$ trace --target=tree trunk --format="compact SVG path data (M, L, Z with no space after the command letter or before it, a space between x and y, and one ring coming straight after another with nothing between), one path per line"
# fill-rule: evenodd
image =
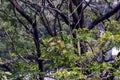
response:
M15 7L17 11L30 23L33 28L33 37L36 48L37 56L38 63L38 67L41 72L43 72L43 65L42 60L39 59L41 55L40 45L39 41L38 32L37 26L36 19L32 19L29 15L27 15L22 7L18 4L17 0L9 0L9 1L14 7L14 9ZM39 78L38 76L39 80L43 80L43 78L39 73Z

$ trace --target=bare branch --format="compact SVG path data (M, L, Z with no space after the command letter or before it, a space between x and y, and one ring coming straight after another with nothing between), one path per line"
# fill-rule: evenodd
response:
M105 14L106 15L101 16L94 20L88 28L91 29L93 29L95 26L96 25L101 22L107 19L113 15L120 10L120 3L118 3L116 7L112 10Z

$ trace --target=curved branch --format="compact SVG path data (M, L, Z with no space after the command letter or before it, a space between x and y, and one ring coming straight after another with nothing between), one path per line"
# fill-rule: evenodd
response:
M93 21L89 27L88 26L88 30L89 28L90 30L94 28L95 26L96 25L101 22L107 19L113 15L120 10L120 3L118 3L118 4L115 8L104 15L99 17Z
M31 17L27 15L24 11L22 7L18 4L17 0L9 0L9 1L17 10L28 22L32 25L33 25L33 21L32 18L29 18Z

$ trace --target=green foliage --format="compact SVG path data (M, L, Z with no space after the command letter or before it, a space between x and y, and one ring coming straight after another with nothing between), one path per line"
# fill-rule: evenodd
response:
M0 71L0 80L6 80L11 76L9 75L13 75L9 72L6 72Z
M74 68L74 70L71 70L69 71L65 69L61 70L57 70L57 72L53 74L50 75L53 76L57 78L57 79L64 80L68 80L68 79L72 80L85 79L86 79L86 76L81 73L83 72L78 71L81 69L77 68Z
M70 41L65 39L69 39L67 35L66 37L63 38L67 41L67 42L64 41L59 39L53 38L43 40L44 44L47 45L45 49L42 50L42 54L43 53L41 57L42 58L47 58L48 60L53 62L53 67L51 66L53 68L62 67L63 66L67 67L71 67L75 65L75 61L77 61L77 55L73 54L74 50L73 44L69 44L72 42L69 42ZM51 65L50 63L49 65Z
M43 40L43 44L46 45L45 48L42 49L42 53L43 53L41 57L42 58L44 59L45 57L47 60L47 64L45 64L45 68L48 69L56 69L57 67L57 71L55 73L51 73L51 75L58 79L66 80L67 79L73 80L76 79L86 79L85 75L86 76L88 76L88 73L92 73L89 75L91 75L90 79L98 79L102 78L99 76L103 73L100 73L104 71L109 71L109 69L113 69L113 72L109 74L114 74L118 77L119 72L119 68L113 68L115 67L111 64L106 62L101 63L103 64L97 62L97 60L96 60L99 54L101 54L102 50L106 50L110 48L110 46L115 46L119 47L119 38L117 33L117 35L113 35L110 31L106 31L103 36L103 37L99 38L101 37L97 38L95 37L98 32L99 34L99 30L94 30L90 31L86 28L81 29L75 30L73 32L77 33L77 38L73 40L71 35L64 34L63 36L63 40L59 38L61 37L59 36L58 36L51 38L46 38ZM82 55L74 54L75 51L79 51L75 48L74 43L78 44L76 43L81 40L84 40L87 44L88 49L86 53ZM115 64L117 65L119 64L117 60ZM107 42L110 41L110 42L107 46ZM76 68L80 70L78 70L76 72ZM62 70L58 68L63 68ZM76 76L73 76L74 75Z
M38 28L38 32L40 43L40 48L42 53L40 58L39 59L43 60L44 68L45 71L54 69L55 71L54 73L50 73L49 77L50 76L54 77L60 80L79 80L77 79L86 80L101 80L103 72L108 72L108 73L107 77L113 75L117 78L119 79L120 77L120 67L119 69L120 62L120 58L118 57L117 56L113 62L104 62L104 61L101 63L97 61L98 56L101 55L106 56L105 52L111 48L111 47L115 47L119 48L120 46L120 24L116 21L111 18L111 22L106 21L103 26L104 26L105 31L104 35L100 38L100 31L97 29L93 30L89 30L86 28L81 28L72 30L68 29L72 27L68 26L60 16L61 15L54 16L56 15L56 11L61 11L59 14L67 16L69 16L68 3L66 0L64 0L63 4L61 5L60 4L62 0L49 0L47 1L51 1L55 8L51 9L51 7L46 8L48 4L41 8L41 11L35 10L39 7L33 9L33 6L37 7L36 6L35 4L39 3L40 7L45 4L41 4L40 0L29 0L24 0L24 1L28 1L27 3L22 2L22 1L18 1L20 5L24 10L26 14L30 16L33 20L33 21L36 20ZM39 71L38 64L38 60L37 53L34 41L36 41L34 38L33 31L34 31L32 27L26 19L18 12L16 10L8 1L10 0L2 0L2 4L0 4L0 58L0 65L6 64L4 65L11 69L11 72L7 71L3 71L5 67L0 68L0 80L22 80L20 79L29 80L36 80L36 75L40 73L44 77L45 73ZM96 13L90 9L87 8L83 10L84 12L84 17L89 20L94 20L99 16L100 16L99 12L101 12L101 10L95 10L97 14L93 14ZM56 30L56 36L52 37L47 33L49 32L43 32L47 30L46 27L52 28L51 29L53 34ZM81 53L82 47L87 51L83 54ZM102 0L97 4L101 4L106 3L104 2L106 1ZM77 12L77 7L73 7L76 14ZM24 26L19 22L18 18L23 22ZM19 58L17 60L10 62L10 61L15 58ZM26 58L25 55L29 55L33 57L32 58L30 57ZM74 23L72 18L70 22ZM29 30L25 29L26 25ZM41 37L41 32L43 36L45 37ZM114 0L110 0L111 3ZM32 2L29 5L29 1ZM59 29L61 25L61 30L59 30ZM73 37L74 34L77 37ZM59 10L59 6L61 6L61 7ZM43 24L44 22L48 24ZM41 20L44 19L44 21ZM81 46L82 43L83 46ZM95 15L98 14L97 16Z

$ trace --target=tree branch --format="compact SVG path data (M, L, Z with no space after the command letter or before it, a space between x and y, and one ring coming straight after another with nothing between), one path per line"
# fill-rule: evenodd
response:
M10 3L13 4L13 5L22 16L32 25L33 25L33 21L31 17L30 19L30 16L29 16L25 13L23 9L18 3L16 0L9 0Z
M120 10L120 3L118 3L118 4L115 8L104 15L99 17L93 21L89 27L88 26L88 30L89 28L90 30L94 28L95 26L96 25L103 21L107 19L113 15Z

